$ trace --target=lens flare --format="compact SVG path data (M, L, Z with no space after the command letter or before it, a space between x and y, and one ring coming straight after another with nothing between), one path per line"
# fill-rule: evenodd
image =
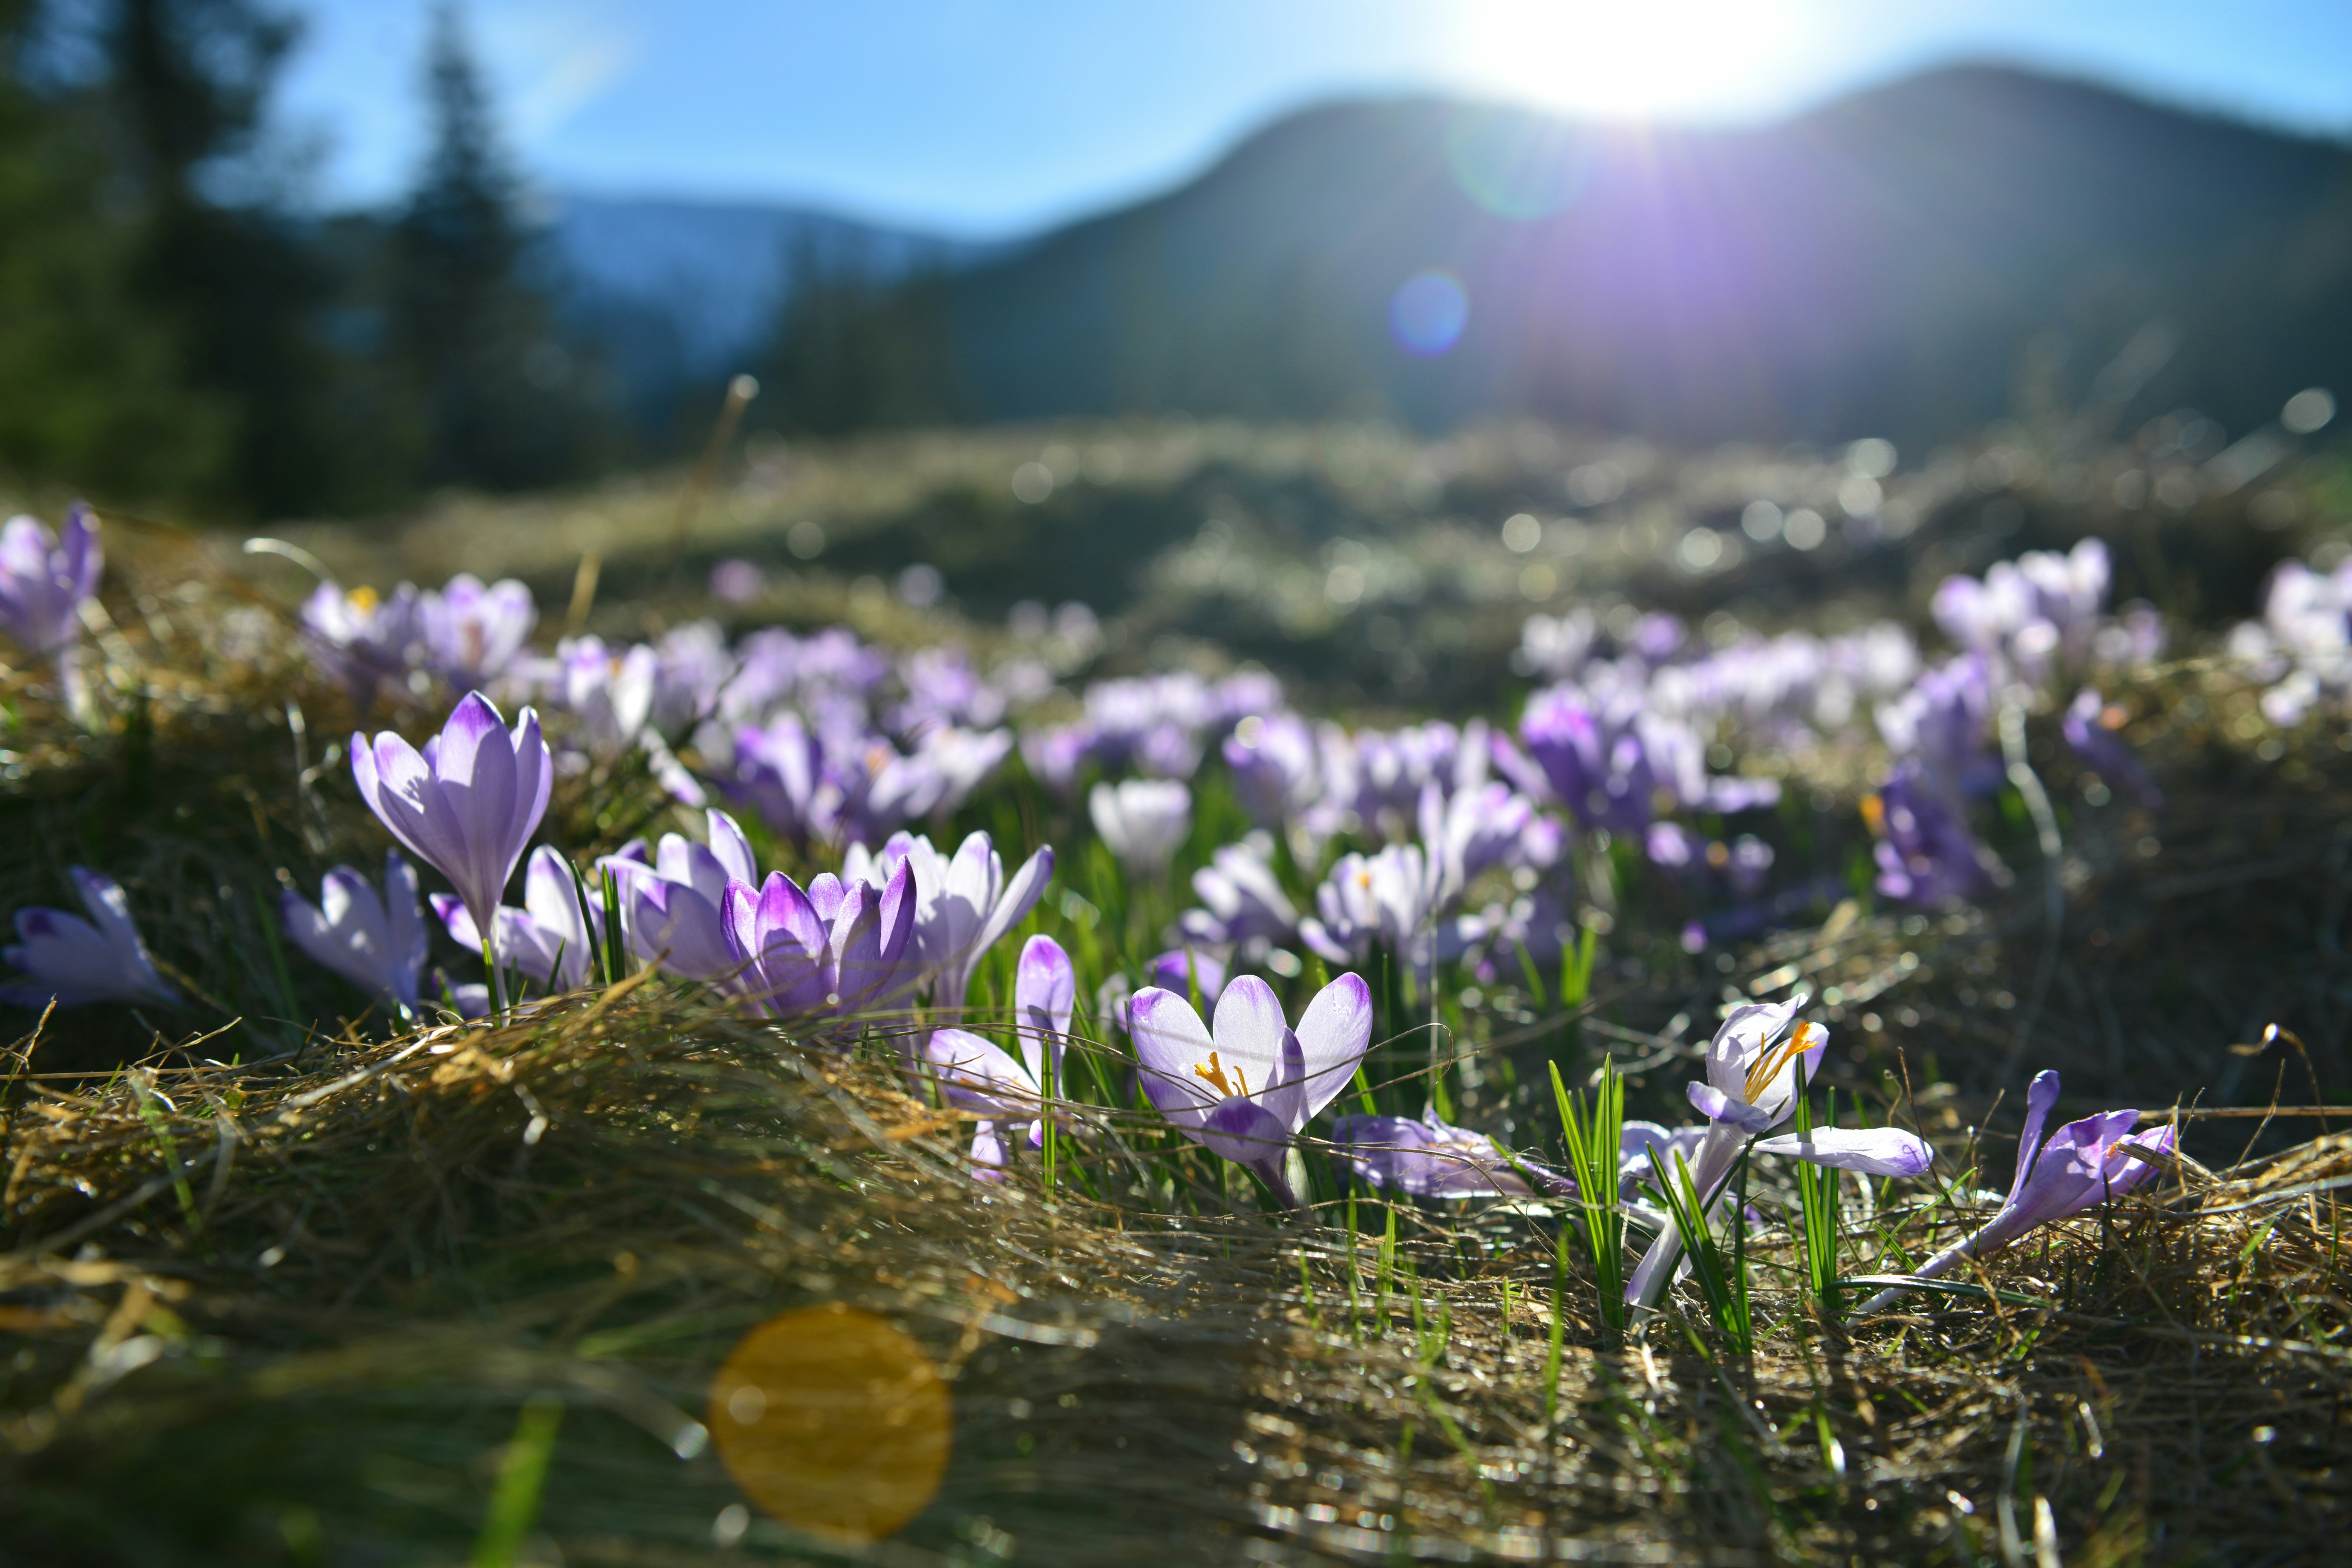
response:
M730 1476L754 1503L777 1520L802 1530L853 1542L872 1542L892 1536L930 1502L945 1471L951 1441L951 1407L944 1381L927 1353L907 1334L871 1314L835 1303L782 1313L752 1330L737 1346L710 1384L707 1420L714 1446Z
M1445 143L1448 168L1457 186L1478 205L1496 216L1525 221L1546 217L1569 205L1585 189L1597 142L1591 135L1551 119L1520 110L1480 106L1459 109L1448 121Z
M1423 271L1405 280L1396 290L1391 300L1390 321L1392 337L1401 348L1416 357L1432 358L1443 355L1454 346L1466 326L1469 311L1468 295L1462 283L1453 273L1441 268Z

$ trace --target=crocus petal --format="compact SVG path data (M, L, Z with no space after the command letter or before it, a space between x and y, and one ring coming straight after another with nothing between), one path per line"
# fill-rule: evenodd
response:
M1745 1100L1746 1075L1762 1051L1787 1030L1806 998L1799 996L1779 1004L1752 1003L1737 1005L1726 1016L1710 1043L1706 1058L1707 1082L1726 1093Z
M737 877L711 848L676 833L664 835L657 848L656 866L658 874L668 880L688 886L715 904L719 901L730 880L738 880L758 886L758 877Z
M936 1076L945 1097L955 1105L980 1112L1010 1117L1038 1114L1041 1101L1036 1080L1002 1047L969 1031L950 1028L932 1031L923 1047L923 1060Z
M1075 1003L1075 971L1066 952L1050 936L1034 934L1024 947L1015 970L1014 1007L1021 1050L1033 1081L1059 1089L1061 1064Z
M829 934L806 894L782 873L772 873L759 891L755 908L751 909L751 938L738 956L755 962L758 985L772 1009L788 1015L808 1011L824 1002L828 984ZM728 889L730 906L740 900L749 905L750 887L737 882Z
M747 837L734 818L723 811L709 809L706 815L710 852L719 861L729 879L757 886L760 879L755 859Z
M383 900L394 997L413 1009L419 1005L421 978L429 955L429 934L424 921L418 879L414 867L395 850L386 852Z
M1269 1166L1278 1171L1292 1140L1291 1129L1268 1109L1249 1099L1232 1096L1207 1109L1191 1135L1219 1156L1265 1172Z
M1694 1107L1713 1122L1733 1126L1748 1134L1764 1131L1775 1120L1769 1112L1713 1085L1694 1080L1687 1087L1688 1099Z
M667 972L692 981L720 982L737 973L741 962L730 950L719 909L691 889L651 876L633 876L624 887L633 952L641 963L658 963Z
M525 910L547 940L554 970L549 982L562 991L574 989L587 982L590 954L590 928L580 903L572 867L556 848L543 845L533 850L525 873Z
M2061 1094L2061 1076L2053 1069L2045 1069L2035 1076L2030 1086L2027 1112L2021 1134L2015 1174L2006 1207L2017 1205L2032 1168L2034 1157L2040 1146L2043 1128Z
M1754 1146L1758 1152L1792 1158L1820 1165L1885 1177L1919 1175L1932 1163L1932 1148L1914 1134L1893 1128L1861 1129L1817 1128L1804 1134L1789 1134L1760 1141Z
M1209 1031L1186 1000L1160 988L1148 986L1136 994L1129 1005L1129 1028L1137 1053L1139 1082L1153 1104L1172 1125L1189 1133L1197 1128L1208 1109L1223 1098L1193 1070L1207 1063L1213 1046Z
M1234 1092L1249 1095L1263 1090L1279 1077L1290 1031L1280 1003L1268 984L1258 976L1244 976L1226 986L1213 1012L1214 1048Z
M1270 1083L1254 1098L1291 1133L1296 1134L1307 1120L1304 1057L1297 1036L1286 1027L1283 1034L1282 1055Z
M983 952L1028 916L1052 879L1055 857L1050 845L1038 848L1014 873L996 900L974 944L974 953Z
M1360 977L1351 973L1340 974L1311 999L1301 1016L1297 1032L1305 1064L1305 1120L1311 1120L1347 1087L1368 1047L1373 1016L1368 985Z

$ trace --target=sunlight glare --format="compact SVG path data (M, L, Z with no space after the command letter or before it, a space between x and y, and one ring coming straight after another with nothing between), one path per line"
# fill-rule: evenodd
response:
M1563 111L1615 119L1728 113L1769 97L1773 78L1790 58L1805 20L1794 0L1478 0L1455 13L1459 64L1487 89Z

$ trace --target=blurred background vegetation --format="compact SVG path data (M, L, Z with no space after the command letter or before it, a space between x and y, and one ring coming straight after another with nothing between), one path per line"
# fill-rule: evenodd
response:
M2133 440L2192 409L2221 445L2267 427L2297 389L2352 382L2352 155L2340 139L2254 124L2017 68L1945 65L1757 127L1623 132L1528 110L1434 95L1350 99L1280 116L1178 187L1015 241L969 242L791 206L547 196L511 157L461 11L438 10L415 75L429 133L404 195L365 209L326 211L304 195L308 147L269 108L300 23L264 0L0 0L0 487L45 501L71 492L204 521L389 516L441 489L522 492L659 467L700 450L730 376L749 370L764 384L744 429L795 437L1014 421L1188 417L1360 425L1429 437L1528 420L1692 450L1727 441L1827 447L1874 436L1921 454L2011 418L2070 442ZM1406 321L1404 279L1438 315Z

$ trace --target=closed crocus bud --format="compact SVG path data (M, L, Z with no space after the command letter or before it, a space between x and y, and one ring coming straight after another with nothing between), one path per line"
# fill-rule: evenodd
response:
M281 895L281 912L292 942L310 958L347 979L371 996L382 995L412 1011L418 1007L420 981L429 949L415 869L397 850L387 852L383 896L359 871L338 866L325 876L316 905L290 889Z
M1116 784L1097 784L1089 795L1089 814L1102 839L1132 875L1141 877L1163 874L1191 829L1192 794L1183 784L1171 780L1129 779Z
M460 700L441 732L420 752L394 732L380 732L372 743L362 734L352 736L352 770L362 798L398 840L448 879L478 930L489 929L503 891L548 805L552 776L551 760L535 712L526 708L511 731L492 702L477 691Z
M29 1008L78 1005L95 1002L152 1003L177 1006L182 999L156 968L130 914L123 890L110 878L81 867L73 867L69 872L89 919L46 907L20 910L14 920L19 942L0 953L23 976L0 986L0 1000Z
M95 516L86 505L77 502L69 510L63 527L54 535L47 525L29 516L16 516L0 527L0 626L29 653L52 658L77 642L80 635L79 605L96 592L104 567Z

